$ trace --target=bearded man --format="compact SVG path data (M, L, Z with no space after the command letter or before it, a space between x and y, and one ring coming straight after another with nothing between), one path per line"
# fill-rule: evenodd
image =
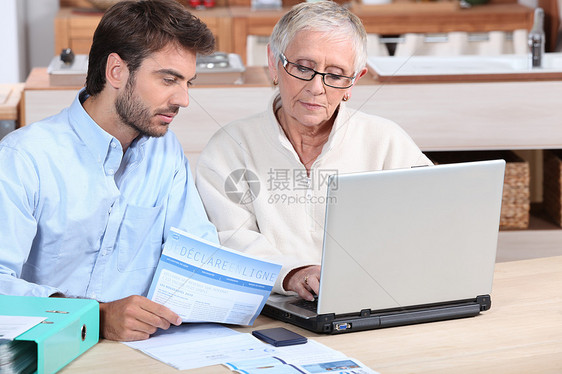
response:
M214 50L214 38L207 26L174 0L120 1L106 12L95 32L90 52L86 84L71 105L56 115L12 132L0 144L0 285L0 294L45 297L73 297L94 299L100 302L101 336L114 340L138 340L147 338L158 329L180 324L182 319L169 309L145 298L170 227L174 226L210 241L218 241L215 227L208 221L180 143L168 128L180 108L188 105L188 89L196 75L196 53L208 54Z

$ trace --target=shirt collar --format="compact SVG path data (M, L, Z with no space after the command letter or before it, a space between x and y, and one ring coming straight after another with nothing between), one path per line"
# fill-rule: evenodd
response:
M112 148L109 147L122 149L119 140L101 128L90 116L85 110L82 104L89 96L83 87L78 94L70 107L70 125L86 147L93 153L99 162L103 162L107 157ZM138 149L149 140L149 136L140 136L131 143L128 149Z
M84 145L95 157L97 161L103 163L107 156L113 142L114 148L120 145L119 141L113 136L101 128L90 116L83 107L82 103L89 97L83 88L78 94L69 109L69 113L70 125L73 130L81 140Z

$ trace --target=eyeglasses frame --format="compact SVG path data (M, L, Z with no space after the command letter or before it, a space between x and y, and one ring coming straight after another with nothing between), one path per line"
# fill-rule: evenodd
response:
M341 89L347 89L353 86L357 77L357 73L352 77L341 75L329 73L322 73L315 70L299 64L289 61L284 54L285 53L280 53L279 56L281 60L282 65L285 71L291 76L304 81L312 81L316 75L320 75L322 77L322 81L324 85L332 88ZM296 76L288 72L286 65L290 64L310 70L314 73L310 79L306 79L301 77ZM326 83L325 78L326 75L351 79L351 85L344 87L336 87Z

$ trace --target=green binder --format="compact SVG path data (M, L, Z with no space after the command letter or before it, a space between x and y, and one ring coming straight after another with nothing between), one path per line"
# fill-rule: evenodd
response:
M0 315L46 317L47 319L19 336L14 340L35 342L37 355L37 374L48 374L57 372L77 357L96 344L99 339L99 304L96 300L61 298L50 298L0 295Z

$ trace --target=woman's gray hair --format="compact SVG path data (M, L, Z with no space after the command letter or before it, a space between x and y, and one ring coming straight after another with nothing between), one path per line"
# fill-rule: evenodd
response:
M328 36L342 36L350 38L353 44L355 53L354 66L355 74L365 67L367 58L367 35L361 20L347 9L333 1L325 0L316 2L305 2L297 4L280 19L275 26L270 38L270 48L278 62L280 59L279 54L284 52L297 33L304 30L325 32Z

